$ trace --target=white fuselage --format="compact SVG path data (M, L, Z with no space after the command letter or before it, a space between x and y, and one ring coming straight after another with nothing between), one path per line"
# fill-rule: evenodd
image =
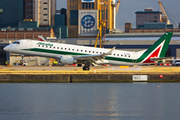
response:
M67 44L58 43L44 42L32 40L19 40L5 47L4 50L9 51L7 52L12 52L26 55L39 56L54 58L56 58L60 59L62 55L63 56L65 55L70 56L87 55L91 55L104 54L110 51L110 49L98 48L83 46ZM114 51L110 54L112 55L107 55L103 61L99 60L98 59L97 64L103 64L122 65L133 65L138 64L136 65L142 64L143 61L138 63L134 62L135 61L144 53L144 51L140 52L133 52L118 50L112 50ZM121 60L122 58L122 62Z

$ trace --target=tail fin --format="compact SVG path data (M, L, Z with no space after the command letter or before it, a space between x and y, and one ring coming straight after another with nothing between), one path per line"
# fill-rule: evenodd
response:
M151 61L150 58L158 57L157 58L165 57L166 52L170 42L171 38L173 34L172 32L167 32L162 36L148 49L147 49L137 61L139 62L146 63L154 63L154 61Z
M41 36L38 36L38 40L41 41L46 42L46 41L43 36L39 35Z

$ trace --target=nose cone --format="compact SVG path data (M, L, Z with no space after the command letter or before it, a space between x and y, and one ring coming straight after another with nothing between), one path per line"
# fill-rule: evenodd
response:
M3 48L4 51L8 51L9 49L9 47L7 46Z

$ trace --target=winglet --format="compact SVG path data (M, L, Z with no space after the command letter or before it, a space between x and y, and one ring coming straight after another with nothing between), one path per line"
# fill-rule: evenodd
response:
M110 51L102 55L111 55L111 53L115 50L116 46L114 46Z
M46 41L43 36L39 35L38 38L39 42L40 41L46 42Z

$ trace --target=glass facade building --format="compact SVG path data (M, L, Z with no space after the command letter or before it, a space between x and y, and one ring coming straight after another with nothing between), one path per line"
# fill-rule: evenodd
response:
M1 8L0 17L0 28L11 26L9 27L18 27L19 25L19 21L23 21L23 13L24 9L23 4L24 6L23 1L24 0L0 0L0 10Z

